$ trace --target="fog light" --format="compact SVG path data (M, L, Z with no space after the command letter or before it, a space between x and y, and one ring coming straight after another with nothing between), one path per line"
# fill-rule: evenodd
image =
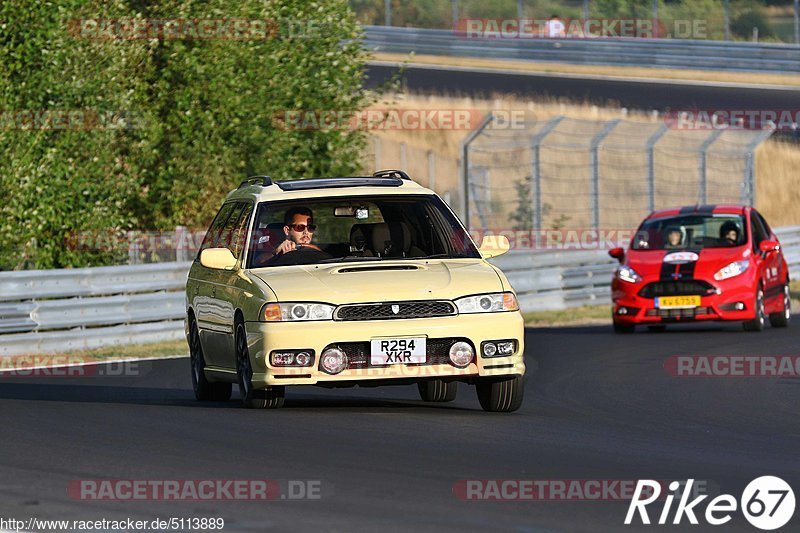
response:
M512 341L497 342L497 348L500 355L511 355L514 350L514 342Z
M308 366L311 362L311 355L307 352L299 352L295 357L295 363L299 366Z
M740 302L736 302L734 306L735 309L738 310L744 310L745 306L744 303Z
M466 368L474 358L474 351L471 345L460 340L452 345L449 351L449 359L453 365L459 368Z
M617 312L617 314L622 315L627 315L627 311L628 312L626 307L620 307Z
M295 352L272 352L271 357L271 364L274 366L289 366L295 363Z
M321 354L320 363L322 370L330 374L337 374L343 371L347 367L348 361L346 354L338 348L328 348Z
M494 356L497 351L497 347L494 343L490 342L485 342L483 348L483 352L484 356L489 357L490 357Z

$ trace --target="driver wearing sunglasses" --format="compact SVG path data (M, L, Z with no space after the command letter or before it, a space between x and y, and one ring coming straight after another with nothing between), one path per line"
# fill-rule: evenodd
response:
M308 207L294 207L287 210L284 219L284 231L287 237L274 251L275 255L283 254L304 248L322 251L319 247L311 243L316 226L313 222L313 212Z

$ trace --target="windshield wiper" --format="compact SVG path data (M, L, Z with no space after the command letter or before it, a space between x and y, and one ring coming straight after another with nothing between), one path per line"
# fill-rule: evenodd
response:
M338 257L321 260L314 264L323 263L345 262L378 261L383 259L379 257L365 256L341 256L343 257Z
M423 260L425 259L446 258L467 258L468 256L462 253L453 254L443 253L438 254L434 254L426 256L418 257L407 257L403 259Z

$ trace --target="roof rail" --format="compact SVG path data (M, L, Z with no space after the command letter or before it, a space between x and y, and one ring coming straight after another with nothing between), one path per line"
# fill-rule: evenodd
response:
M273 184L272 179L268 176L254 176L245 180L239 185L238 189L248 185L259 185L263 187L267 187Z
M375 178L398 178L404 180L412 180L407 173L401 170L391 169L385 170L380 170L374 173L373 176Z

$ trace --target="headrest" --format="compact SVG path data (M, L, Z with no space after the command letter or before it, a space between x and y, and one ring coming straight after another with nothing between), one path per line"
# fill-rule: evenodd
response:
M407 225L403 222L397 222L385 223L374 224L372 231L371 239L374 252L382 256L403 256L411 248L411 233Z
M283 229L284 223L280 222L273 222L255 229L254 230L253 241L256 251L271 251L286 239L286 235Z

